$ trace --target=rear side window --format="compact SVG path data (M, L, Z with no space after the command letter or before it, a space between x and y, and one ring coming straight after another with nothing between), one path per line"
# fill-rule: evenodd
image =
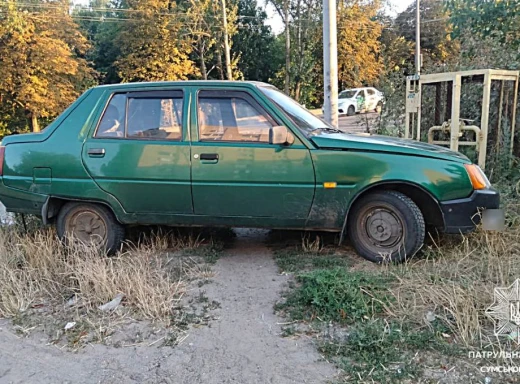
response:
M111 100L100 122L96 137L117 137L131 139L166 140L180 141L182 137L182 121L183 99L182 92L139 92L125 95L115 95Z
M163 139L181 141L182 107L182 98L130 98L128 102L127 137L132 138Z
M375 91L373 89L369 89L367 90L368 94L369 95L375 95Z
M125 121L126 99L126 95L122 94L116 94L111 99L101 119L96 133L96 137L119 137L123 138L125 134Z

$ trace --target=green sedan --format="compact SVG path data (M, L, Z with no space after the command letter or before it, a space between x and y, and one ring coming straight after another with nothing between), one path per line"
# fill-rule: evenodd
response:
M109 252L117 252L124 240L126 227L133 225L205 226L247 227L329 231L341 233L341 242L347 235L359 255L373 262L401 261L416 254L423 245L426 231L433 228L449 233L464 233L475 229L480 209L499 208L499 194L494 190L483 172L463 155L438 146L390 137L344 133L330 126L274 87L264 83L212 81L183 81L176 82L134 83L100 86L89 89L42 132L5 137L0 148L0 199L8 211L39 215L45 223L54 223L61 238L70 237L105 248Z

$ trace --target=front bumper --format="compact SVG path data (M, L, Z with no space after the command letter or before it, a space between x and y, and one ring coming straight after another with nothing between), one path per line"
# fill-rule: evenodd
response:
M487 189L474 191L470 197L466 198L441 202L441 209L444 217L445 233L467 233L473 231L480 222L481 218L479 212L485 209L499 209L500 197L499 192L493 189Z

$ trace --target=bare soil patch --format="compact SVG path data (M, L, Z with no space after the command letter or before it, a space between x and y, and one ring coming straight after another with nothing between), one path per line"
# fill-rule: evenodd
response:
M295 339L282 337L285 320L274 314L273 308L290 277L285 274L279 274L271 253L264 243L265 231L240 231L234 245L228 249L212 268L214 277L194 282L188 286L181 305L184 309L183 314L187 327L182 336L168 343L166 334L160 324L154 321L129 319L111 335L109 345L88 343L82 348L73 351L65 345L49 344L48 336L40 332L17 332L11 321L1 320L0 325L0 382L13 383L260 383L325 383L334 377L336 370L321 357L311 339L304 336Z

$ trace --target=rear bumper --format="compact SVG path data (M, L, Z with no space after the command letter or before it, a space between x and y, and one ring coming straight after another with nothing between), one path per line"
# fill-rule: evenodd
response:
M0 201L6 208L7 212L23 213L28 214L33 214L39 216L41 216L42 209L46 201L48 196L6 187L0 179Z
M500 193L493 189L482 190L474 191L472 195L467 198L441 202L441 208L444 217L445 233L467 233L473 231L480 222L481 218L478 213L482 210L487 209L498 209L500 204Z

